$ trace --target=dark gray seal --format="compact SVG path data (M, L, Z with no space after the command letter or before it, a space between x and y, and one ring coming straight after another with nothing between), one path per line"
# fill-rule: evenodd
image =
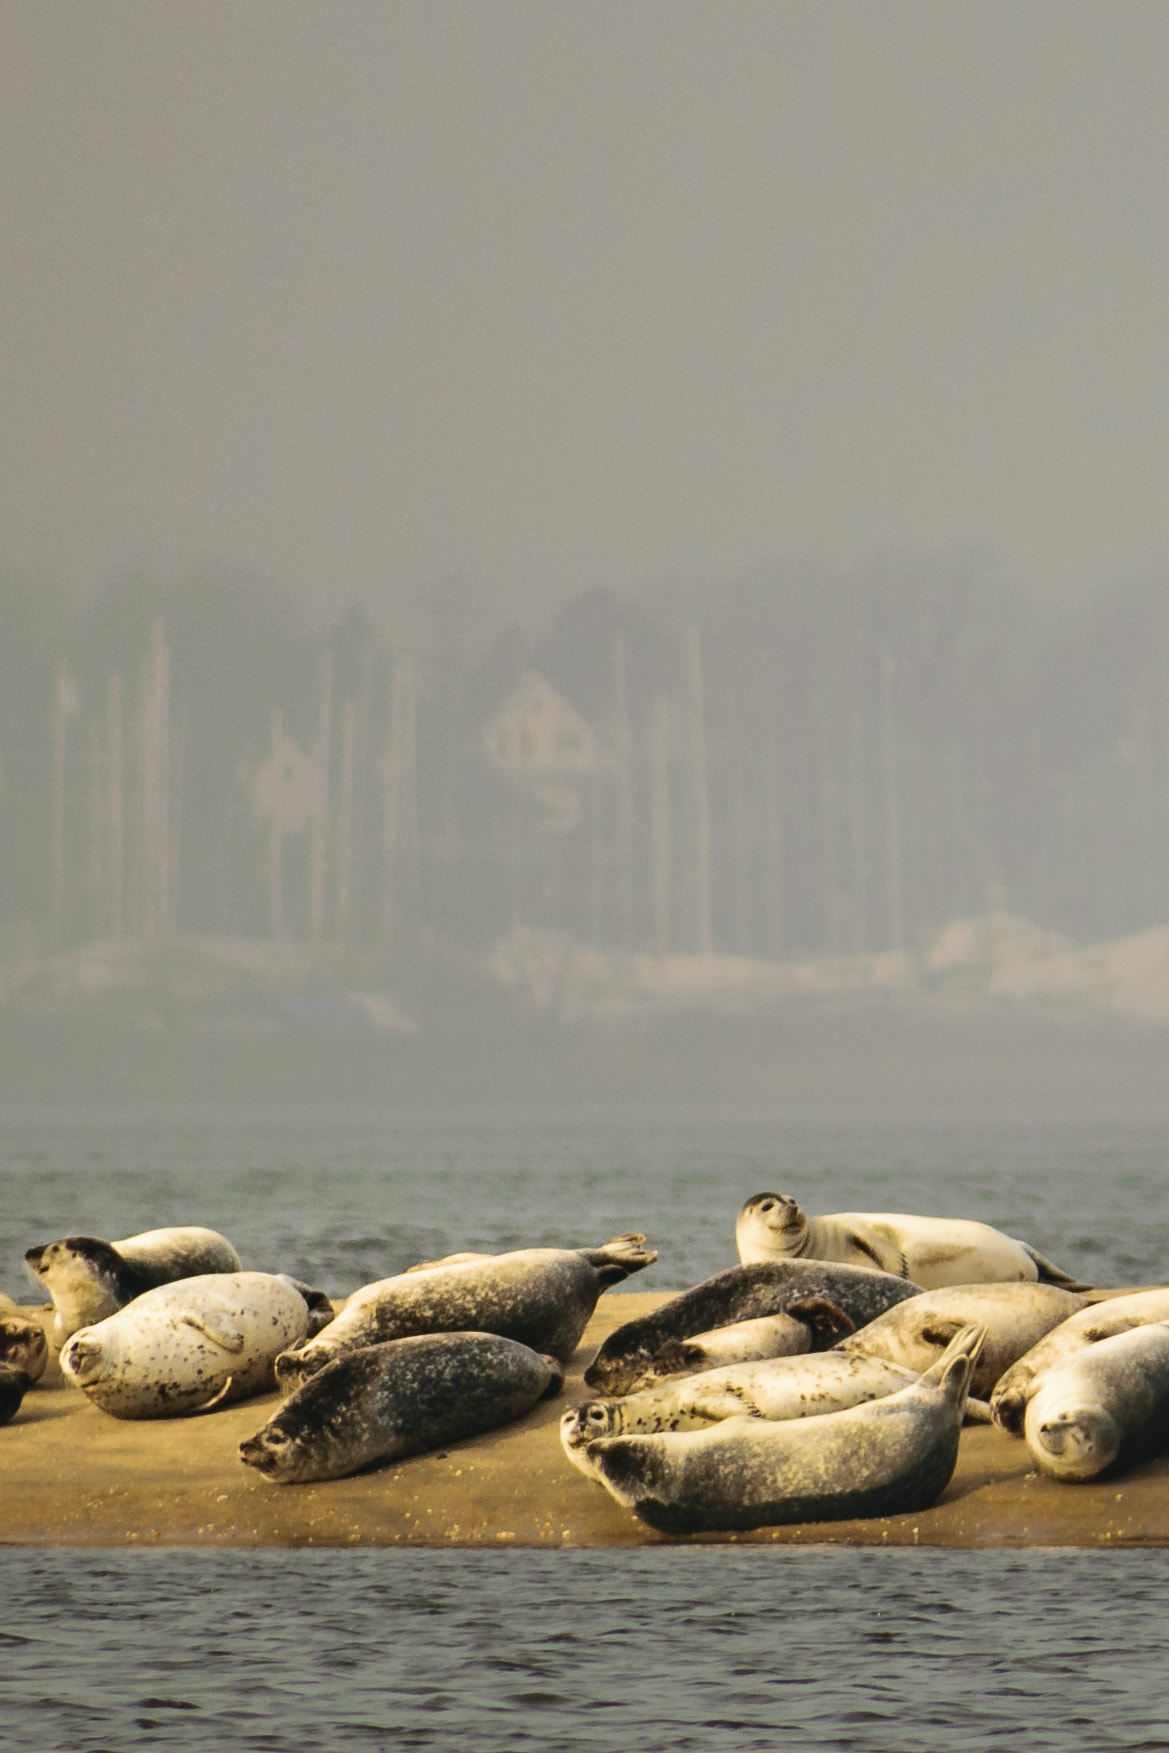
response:
M145 1292L184 1278L241 1271L241 1260L231 1243L218 1233L198 1226L154 1230L115 1242L78 1234L28 1249L23 1256L31 1276L50 1294L56 1311L52 1338L59 1347L77 1330L105 1319Z
M797 1306L818 1298L858 1329L901 1302L919 1294L917 1287L884 1272L818 1261L786 1260L732 1267L672 1299L654 1312L621 1326L604 1341L583 1380L605 1396L625 1395L642 1376L675 1372L680 1343L718 1327L796 1311ZM848 1329L825 1319L810 1349L829 1349Z
M314 1374L281 1406L263 1429L240 1445L240 1460L274 1483L299 1483L347 1476L370 1464L446 1445L515 1420L561 1387L564 1371L556 1357L541 1355L513 1340L479 1332L447 1332L396 1339L349 1351Z
M48 1361L48 1340L39 1321L27 1319L20 1311L10 1314L0 1306L0 1364L28 1376L30 1385L35 1384L43 1375Z
M32 1379L26 1371L12 1367L8 1364L0 1363L0 1426L6 1425L16 1416L25 1395L33 1384Z
M957 1336L942 1358L908 1388L851 1408L801 1420L774 1422L754 1417L731 1417L702 1432L607 1438L586 1445L586 1463L614 1497L653 1529L675 1535L918 1512L932 1506L950 1481L956 1462L968 1388L983 1330L972 1325Z
M351 1297L340 1315L313 1340L280 1355L276 1367L281 1389L287 1394L343 1353L391 1339L428 1333L466 1331L495 1333L568 1363L603 1291L654 1262L657 1253L643 1250L644 1235L627 1234L597 1249L532 1248L491 1256L470 1256L451 1263L441 1262L363 1287Z

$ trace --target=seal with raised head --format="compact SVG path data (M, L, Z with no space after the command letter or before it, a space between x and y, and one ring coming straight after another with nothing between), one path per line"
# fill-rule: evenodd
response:
M492 1332L568 1363L603 1291L652 1263L658 1255L643 1248L644 1235L625 1234L596 1249L531 1248L497 1255L464 1257L452 1264L437 1263L370 1284L355 1292L337 1318L308 1343L280 1355L276 1368L282 1390L286 1395L335 1358L360 1347L419 1334L458 1331Z
M792 1312L795 1306L819 1298L858 1328L896 1305L919 1294L916 1287L881 1271L814 1261L779 1260L730 1268L682 1293L644 1317L628 1322L607 1337L584 1376L586 1384L607 1396L627 1394L642 1377L660 1373L654 1365L663 1354L669 1370L679 1343L714 1330ZM813 1336L813 1349L827 1349L839 1335L829 1327Z
M1132 1465L1169 1449L1169 1324L1158 1323L1125 1330L1080 1349L1053 1366L1042 1378L1026 1409L1024 1430L1028 1448L1038 1468L1056 1479L1074 1483L1095 1479L1106 1470Z
M990 1407L994 1422L1010 1434L1022 1436L1026 1406L1048 1371L1084 1347L1137 1327L1169 1320L1169 1288L1157 1288L1108 1299L1084 1309L1053 1328L1002 1375L991 1396Z
M773 1421L747 1416L728 1418L705 1431L607 1438L588 1444L586 1460L612 1495L651 1527L671 1535L750 1529L778 1524L886 1516L924 1510L938 1499L954 1472L969 1383L983 1330L973 1325L957 1335L944 1355L914 1383L888 1396L846 1409L797 1421Z
M975 1321L986 1332L970 1392L985 1401L1002 1374L1047 1332L1086 1306L1086 1296L1048 1285L1014 1282L955 1286L922 1293L908 1303L891 1310L840 1343L842 1351L880 1357L918 1371L926 1370L943 1352L960 1329Z
M619 1435L702 1430L733 1416L754 1416L771 1420L801 1419L841 1410L899 1391L917 1381L916 1372L884 1360L833 1351L773 1358L669 1378L621 1398L591 1400L564 1412L560 1427L561 1442L571 1462L588 1474L587 1446L593 1441Z
M789 1258L807 1258L871 1266L901 1277L925 1289L984 1282L1039 1281L1077 1290L1087 1289L1030 1247L981 1222L900 1214L845 1212L812 1219L789 1196L770 1192L755 1195L744 1204L736 1224L736 1242L742 1263Z
M197 1226L153 1230L115 1242L78 1234L26 1250L24 1258L30 1274L50 1294L56 1312L53 1327L53 1342L60 1347L78 1328L100 1322L144 1292L187 1277L241 1271L241 1260L231 1243L219 1233Z
M275 1355L306 1335L310 1314L303 1293L286 1277L255 1272L193 1276L150 1289L115 1314L70 1336L60 1354L60 1366L68 1382L82 1390L101 1410L123 1419L166 1417L227 1404L273 1387Z
M256 1435L240 1444L240 1459L274 1483L298 1483L343 1477L371 1464L446 1445L515 1420L560 1389L564 1373L560 1361L508 1338L476 1332L446 1332L395 1339L345 1352L307 1379Z

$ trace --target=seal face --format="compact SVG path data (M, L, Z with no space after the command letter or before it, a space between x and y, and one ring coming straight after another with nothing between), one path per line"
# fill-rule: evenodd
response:
M463 1256L450 1263L439 1262L364 1287L351 1297L340 1315L311 1342L277 1359L277 1374L283 1391L289 1393L335 1358L351 1350L388 1340L428 1333L463 1331L495 1333L566 1363L575 1350L603 1290L651 1264L658 1256L643 1249L644 1236L631 1234L616 1238L600 1249L526 1249L494 1256Z
M48 1361L48 1342L43 1328L39 1322L26 1319L19 1313L10 1315L0 1307L0 1364L28 1376L30 1387L43 1376Z
M984 1400L1005 1370L1054 1327L1086 1306L1086 1297L1053 1286L1034 1283L989 1283L954 1287L922 1293L912 1301L890 1311L842 1342L842 1351L880 1357L918 1371L929 1368L961 1328L975 1321L986 1330L970 1392Z
M731 1417L751 1416L773 1420L802 1419L838 1411L900 1391L918 1380L915 1372L883 1360L829 1350L823 1353L771 1358L669 1379L623 1398L592 1400L565 1412L560 1424L561 1442L570 1461L589 1474L588 1445L599 1439L621 1435L700 1430Z
M991 1396L990 1407L994 1422L1010 1434L1022 1436L1027 1404L1050 1369L1084 1347L1137 1327L1169 1320L1169 1288L1159 1288L1113 1298L1081 1310L1051 1330L1002 1375Z
M561 1386L564 1370L555 1358L538 1354L513 1340L477 1332L453 1332L402 1338L348 1351L316 1372L278 1410L263 1429L240 1445L240 1460L274 1483L298 1483L342 1477L373 1463L445 1445L514 1420Z
M1070 1289L1086 1289L1030 1247L981 1222L901 1214L845 1212L811 1219L789 1195L770 1192L756 1195L745 1202L736 1224L736 1244L743 1263L781 1258L809 1258L872 1266L904 1278L925 1289L984 1282L1044 1281Z
M144 1292L182 1278L239 1271L242 1265L235 1249L220 1233L197 1227L152 1230L114 1243L90 1236L71 1236L26 1250L24 1258L31 1276L48 1291L56 1311L53 1329L54 1342L60 1347L78 1328L101 1321Z
M72 1335L60 1353L60 1367L68 1380L104 1411L125 1420L164 1417L226 1404L273 1386L276 1353L306 1334L309 1314L303 1297L290 1281L277 1275L244 1272L197 1276L156 1287L107 1319Z
M1053 1477L1070 1483L1094 1479L1110 1468L1130 1465L1169 1449L1169 1323L1156 1323L1129 1329L1084 1347L1053 1366L1044 1376L1026 1408L1024 1434L1036 1467Z
M667 1367L678 1343L721 1328L788 1313L813 1298L820 1298L858 1329L893 1307L919 1294L916 1287L885 1273L819 1261L775 1260L730 1268L683 1293L650 1314L622 1325L604 1341L584 1377L586 1384L606 1396L627 1394L642 1377L657 1373L656 1360L665 1352ZM825 1330L812 1333L812 1349L826 1349L841 1336L830 1324Z
M935 1502L953 1475L970 1378L982 1331L973 1325L958 1334L942 1358L909 1387L859 1406L803 1420L778 1422L735 1416L704 1432L613 1437L588 1444L587 1460L611 1494L650 1526L669 1534L748 1529L786 1523L892 1515L925 1509Z

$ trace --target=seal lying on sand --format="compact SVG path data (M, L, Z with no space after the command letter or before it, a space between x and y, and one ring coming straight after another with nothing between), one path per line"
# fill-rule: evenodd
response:
M604 1341L583 1380L605 1396L627 1394L642 1377L656 1373L655 1362L665 1352L667 1361L675 1355L677 1342L690 1340L709 1331L789 1312L809 1298L824 1299L858 1328L902 1302L919 1294L916 1287L878 1271L815 1261L775 1261L730 1268L683 1293L646 1316L623 1324ZM834 1341L828 1333L814 1338L813 1349L825 1349Z
M1043 1377L1025 1412L1025 1438L1038 1468L1056 1478L1074 1483L1094 1479L1112 1465L1128 1466L1169 1448L1169 1324L1161 1323L1130 1329L1078 1350L1050 1369Z
M1046 1372L1088 1345L1144 1325L1169 1320L1169 1288L1159 1288L1112 1298L1082 1310L1052 1329L1002 1375L993 1392L990 1403L993 1420L1008 1433L1021 1436L1027 1404L1037 1390Z
M477 1332L446 1332L391 1340L345 1353L312 1376L284 1403L259 1433L240 1444L240 1459L275 1483L298 1483L346 1476L370 1464L449 1444L517 1419L543 1398L557 1393L564 1377L558 1359L539 1354L513 1340Z
M587 1444L619 1435L702 1430L733 1416L755 1416L772 1420L800 1419L834 1412L900 1391L917 1381L917 1372L879 1359L831 1351L811 1355L780 1357L671 1378L623 1398L590 1400L564 1413L560 1427L561 1441L569 1460L588 1473Z
M652 1385L660 1377L694 1374L737 1363L798 1356L835 1343L854 1331L856 1325L845 1313L824 1297L806 1297L792 1304L786 1313L732 1323L696 1335L692 1339L667 1341L655 1356L652 1369L627 1391L634 1392Z
M1086 1297L1049 1285L1013 1283L967 1285L922 1293L910 1302L890 1311L841 1343L841 1351L879 1357L917 1371L928 1369L963 1326L976 1321L984 1330L984 1338L970 1392L984 1401L1002 1374L1047 1332L1086 1306Z
M150 1290L112 1316L71 1336L60 1353L61 1372L103 1411L124 1419L166 1417L236 1401L273 1386L276 1354L305 1335L310 1315L303 1295L288 1278L254 1272L191 1277Z
M981 1222L895 1214L846 1212L810 1219L791 1197L776 1193L760 1193L745 1202L736 1224L736 1244L743 1263L786 1258L807 1258L871 1266L906 1279L924 1289L983 1282L1041 1281L1076 1290L1087 1289L1030 1247Z
M382 1341L426 1333L468 1331L495 1333L567 1362L575 1350L602 1291L654 1262L657 1253L643 1250L644 1235L627 1234L597 1249L532 1248L497 1255L467 1257L453 1264L435 1264L368 1285L355 1293L339 1316L311 1342L279 1356L276 1368L282 1391L287 1394L341 1354Z
M60 1346L79 1328L101 1321L147 1290L187 1277L238 1272L242 1264L234 1247L219 1233L196 1226L149 1231L114 1243L89 1236L71 1236L26 1250L24 1258L31 1275L51 1296L56 1312L53 1328L54 1343Z
M926 1509L942 1494L954 1471L968 1387L983 1330L972 1325L956 1337L946 1352L918 1381L894 1394L849 1409L793 1422L734 1416L703 1432L614 1437L588 1444L586 1459L612 1495L650 1526L668 1534L747 1529L784 1523L884 1516Z
M0 1307L0 1364L28 1376L30 1386L40 1380L47 1366L48 1354L48 1341L43 1328L38 1321L27 1319L20 1311L10 1315L5 1308Z

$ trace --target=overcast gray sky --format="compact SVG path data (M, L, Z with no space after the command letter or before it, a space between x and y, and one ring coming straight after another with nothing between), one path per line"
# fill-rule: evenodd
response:
M0 567L50 566L83 585L133 564L170 574L220 561L279 578L304 601L391 600L458 571L515 605L544 604L584 584L624 585L679 570L732 576L761 558L812 555L835 561L886 547L988 544L1018 579L1047 589L1115 577L1169 551L1169 9L1159 0L770 0L662 1L358 0L0 0Z

